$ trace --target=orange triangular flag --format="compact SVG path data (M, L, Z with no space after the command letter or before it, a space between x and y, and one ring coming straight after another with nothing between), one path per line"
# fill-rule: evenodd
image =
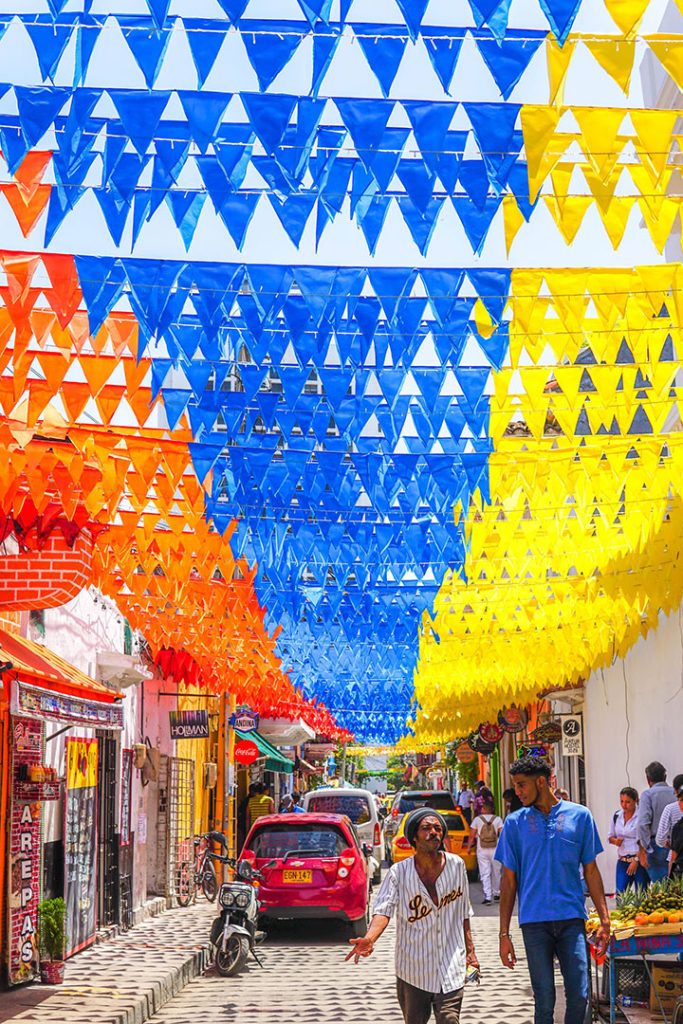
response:
M40 351L36 354L35 359L43 371L46 381L52 388L54 394L58 391L63 380L71 364L70 360L64 357L62 353Z
M46 168L52 158L52 151L31 151L25 157L13 175L14 180L26 201L30 200L39 188Z
M51 185L39 185L27 199L16 184L1 184L0 189L4 194L14 214L23 236L28 238L44 211L50 199Z
M75 382L63 382L60 392L65 409L70 419L71 423L76 423L83 412L91 396L90 388L87 383Z
M105 357L94 357L84 356L79 358L79 362L85 377L89 385L92 396L96 398L114 371L117 365L116 360Z

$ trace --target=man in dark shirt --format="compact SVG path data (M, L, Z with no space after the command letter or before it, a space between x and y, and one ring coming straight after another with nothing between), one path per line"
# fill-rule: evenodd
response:
M639 857L641 866L647 870L651 882L662 880L668 873L668 850L656 843L656 835L664 808L675 800L674 789L666 783L666 769L660 762L652 762L644 769L649 788L641 794L638 810L638 823Z
M683 817L673 827L671 835L671 840L672 862L671 873L673 877L679 878L683 877ZM678 805L683 813L683 786L677 790L677 797Z

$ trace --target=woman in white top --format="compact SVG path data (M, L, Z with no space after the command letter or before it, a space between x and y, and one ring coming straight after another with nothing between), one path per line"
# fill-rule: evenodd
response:
M621 892L631 885L645 887L650 883L648 874L639 862L638 852L639 848L637 826L638 792L631 787L624 787L620 793L621 809L614 814L608 837L608 842L618 848L618 858L616 876L616 891Z
M485 801L482 811L471 823L471 829L464 852L469 852L476 842L478 867L484 895L483 904L490 905L493 899L500 900L500 884L501 866L494 858L499 835L503 828L503 822L495 813L493 804L489 801Z

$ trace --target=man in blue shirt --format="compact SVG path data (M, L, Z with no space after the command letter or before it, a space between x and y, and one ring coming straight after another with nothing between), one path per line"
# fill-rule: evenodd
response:
M523 807L507 817L494 857L503 865L500 906L500 956L505 967L514 968L516 957L509 930L516 896L519 900L519 916L535 1001L535 1024L553 1024L555 1000L554 957L558 958L564 981L566 1001L565 1024L583 1024L589 997L588 959L585 935L585 901L580 874L580 866L601 922L597 937L598 950L604 952L609 941L610 923L601 876L595 860L602 847L592 815L583 805L556 799L549 785L550 767L542 758L529 755L514 762L510 768L512 782Z

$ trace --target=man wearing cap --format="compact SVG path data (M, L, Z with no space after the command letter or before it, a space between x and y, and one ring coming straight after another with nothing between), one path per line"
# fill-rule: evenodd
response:
M396 921L395 965L397 978L397 993L405 1024L426 1024L433 1008L437 1024L459 1024L467 967L479 969L470 927L471 909L466 869L462 858L444 851L447 823L436 811L425 807L411 812L406 821L403 834L415 849L415 856L393 865L385 876L374 905L374 914L366 936L349 940L353 948L346 958L355 962L372 954L375 944L395 915Z

